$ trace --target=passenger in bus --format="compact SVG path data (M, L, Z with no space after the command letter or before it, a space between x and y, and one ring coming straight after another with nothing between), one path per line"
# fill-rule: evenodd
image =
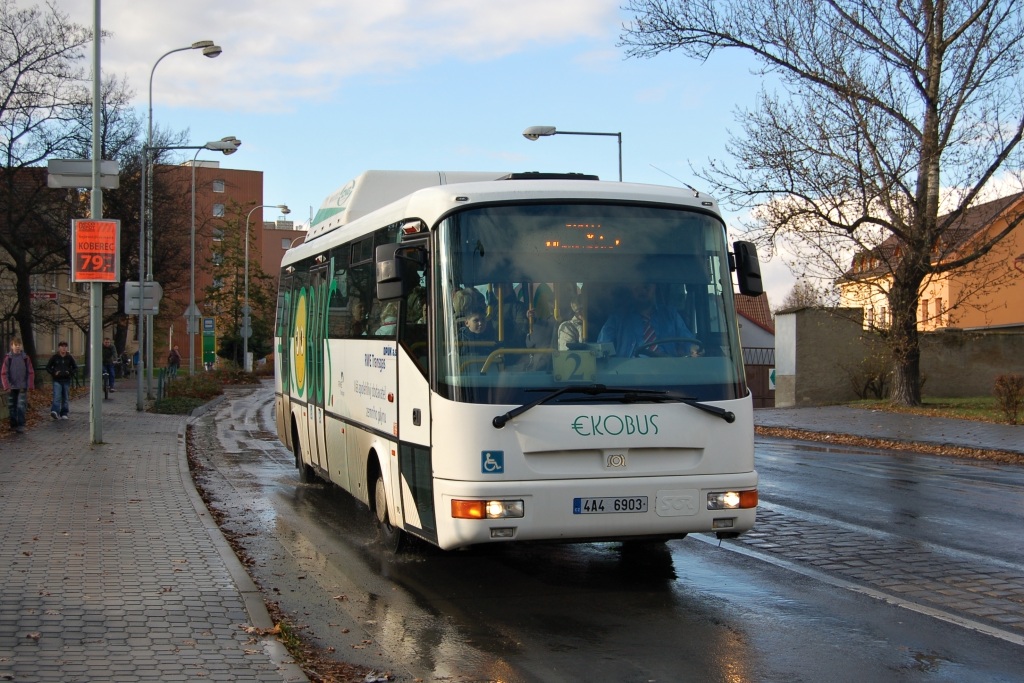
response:
M373 333L377 336L394 336L397 330L398 306L397 302L388 302L383 306L381 314L381 323Z
M426 289L423 285L418 285L412 289L407 298L407 324L412 325L425 324L427 312L427 298Z
M350 311L350 327L348 336L352 337L367 336L367 326L368 322L365 305L362 300L357 297L350 297L349 301Z
M560 324L557 331L557 348L560 350L568 350L570 344L575 344L584 343L583 324L583 316L580 298L575 295L570 301L571 317Z
M453 296L453 308L456 319L461 319L466 317L468 311L472 308L478 308L484 311L486 305L484 296L477 290L471 287L465 287L456 291Z
M474 346L479 345L484 353L490 353L490 348L496 340L496 335L486 316L485 310L481 307L471 306L462 317L458 331L459 342L470 342L470 354Z
M553 349L556 340L557 322L554 316L554 308L552 296L549 290L538 289L533 308L527 311L527 317L530 322L530 329L525 338L525 347L531 349ZM546 351L539 351L528 356L528 360L525 369L533 371L546 370L551 367L551 353Z
M598 342L611 342L614 346L616 355L622 357L634 357L638 355L655 356L673 356L690 355L693 344L666 341L671 339L694 338L677 311L664 307L658 306L656 300L656 287L654 283L636 283L628 291L629 297L619 304L627 306L610 315L598 335ZM658 340L666 340L663 344Z
M519 297L512 283L499 283L493 290L488 293L488 312L492 325L496 331L500 332L503 343L506 347L517 348L524 348L526 344L526 337L528 330L527 306Z

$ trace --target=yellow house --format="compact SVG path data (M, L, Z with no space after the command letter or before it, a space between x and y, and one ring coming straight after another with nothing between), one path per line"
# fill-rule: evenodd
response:
M925 331L952 328L971 330L1003 328L1024 328L1024 225L1019 225L989 251L967 266L951 271L930 276L922 283L918 311L918 330ZM892 236L875 249L855 254L850 269L838 281L842 307L859 307L864 309L865 328L885 328L892 322L886 295L890 285L892 269L901 257L899 244ZM947 229L938 247L932 253L932 263L952 262L974 252L989 239L1006 228L1008 222L1024 213L1024 192L972 207Z

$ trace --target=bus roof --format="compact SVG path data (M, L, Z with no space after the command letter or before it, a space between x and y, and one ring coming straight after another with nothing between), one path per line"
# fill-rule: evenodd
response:
M575 179L574 173L555 179L534 179L534 174L511 174L507 172L367 171L348 183L325 200L303 243L295 246L284 257L285 263L328 247L334 240L322 244L324 235L350 225L338 239L343 241L404 219L423 219L428 226L455 207L504 201L548 201L556 199L610 201L686 206L719 215L718 203L712 198L689 188L630 183Z
M507 176L509 172L465 172L368 170L348 182L325 199L311 223L308 239L350 223L356 219L399 199L419 189L455 183L492 180Z

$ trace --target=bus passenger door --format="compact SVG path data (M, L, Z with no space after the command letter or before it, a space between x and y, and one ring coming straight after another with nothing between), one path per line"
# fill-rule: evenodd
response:
M429 383L431 350L428 322L432 308L428 305L424 275L421 271L421 285L408 292L401 306L401 323L399 330L398 397L398 416L400 488L404 520L407 526L417 529L419 535L436 542L436 517L433 501L433 478L431 436L430 392Z
M307 334L307 379L309 383L308 402L308 431L311 462L329 472L325 442L325 417L324 412L325 390L324 363L326 326L328 269L322 268L310 273L311 278L310 287L313 297Z

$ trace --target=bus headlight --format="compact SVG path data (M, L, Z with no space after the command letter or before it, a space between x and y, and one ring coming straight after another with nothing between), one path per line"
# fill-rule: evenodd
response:
M758 493L756 489L754 490L741 491L713 492L707 494L707 510L721 510L744 509L756 508L758 504Z
M451 513L453 518L462 519L496 519L519 518L524 517L524 500L464 500L452 499L451 504Z

